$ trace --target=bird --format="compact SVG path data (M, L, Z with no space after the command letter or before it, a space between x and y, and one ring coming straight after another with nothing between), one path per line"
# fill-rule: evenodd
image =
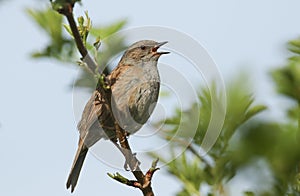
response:
M89 148L101 139L105 139L116 140L115 122L130 135L136 132L147 122L155 107L158 98L160 86L160 78L157 65L160 57L164 54L170 53L157 50L168 42L158 42L151 40L141 40L131 45L123 54L118 64L105 79L110 88L110 95L108 100L103 97L104 89L98 85L85 106L80 120L77 126L80 134L77 151L70 171L66 185L67 189L71 188L71 192L73 192L77 184L80 172Z

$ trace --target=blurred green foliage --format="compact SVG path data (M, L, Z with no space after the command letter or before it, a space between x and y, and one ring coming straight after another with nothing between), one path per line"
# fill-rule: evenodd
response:
M182 190L177 193L178 196L197 195L203 195L203 187L207 188L206 195L229 195L227 189L230 183L229 182L239 175L244 175L243 171L261 160L266 163L265 170L271 171L272 183L270 190L265 190L266 184L255 184L261 189L245 190L244 195L283 195L296 196L300 195L300 130L299 126L300 122L300 44L300 40L292 40L288 46L289 50L295 54L288 59L286 65L271 72L271 76L276 86L279 95L285 95L295 104L286 110L286 121L281 120L266 120L263 114L257 115L268 108L262 105L254 105L254 98L249 91L249 87L245 83L246 77L242 74L238 78L227 85L227 90L226 95L227 99L225 120L222 131L215 144L205 157L200 157L200 151L202 142L210 122L212 103L212 93L220 97L226 92L217 92L214 84L208 89L202 88L199 93L200 109L199 125L193 141L182 155L167 165L169 173L181 181L182 185ZM172 118L166 120L165 139L170 140L174 139L171 136L176 134L179 125L184 126L192 122L196 119L191 118L195 112L196 107L192 105L190 110L181 112L177 111ZM174 140L179 141L177 146L184 144L185 137ZM244 176L244 178L251 180L251 176ZM172 154L176 148L174 147L170 150ZM259 176L259 172L251 174Z
M45 57L49 57L54 58L60 61L70 62L74 61L75 53L76 55L75 45L74 41L69 38L63 37L63 29L62 27L63 17L59 14L51 9L41 10L37 10L27 9L27 13L40 28L42 30L47 34L47 36L50 40L49 44L41 51L32 53L32 57L37 58Z
M250 120L255 115L266 109L266 107L262 105L254 105L253 103L254 99L247 90L248 88L243 81L246 77L241 77L228 86L227 92L217 92L215 85L213 85L209 88L202 88L199 93L200 109L199 125L192 143L188 146L187 150L183 153L179 159L175 159L170 163L168 165L168 171L182 181L183 185L183 190L177 194L180 195L200 195L200 190L202 185L210 186L213 191L211 193L218 191L219 193L223 193L223 187L226 182L234 177L237 171L236 164L232 158L234 155L231 140L235 133L242 125ZM212 99L212 93L217 97L222 97L226 93L227 98L225 119L222 130L216 142L212 148L207 154L209 157L211 163L201 156L199 150L211 119ZM191 109L183 112L179 112L172 118L167 120L165 126L174 128L166 130L165 137L168 140L174 140L174 136L176 133L179 125L188 128L186 125L193 123L196 120L191 121L194 111L198 107L192 106ZM179 145L184 144L181 148L185 148L186 137L179 137L175 138ZM221 105L221 99L215 100L217 105ZM188 117L182 119L183 115ZM220 113L224 113L224 111L220 111ZM160 158L164 161L164 157ZM171 151L175 150L174 147ZM220 106L219 108L225 108Z
M69 26L65 24L63 26L63 16L54 11L50 8L43 10L39 10L27 9L27 13L31 18L46 34L49 39L49 43L41 51L33 52L32 57L37 59L42 58L48 58L55 59L66 64L77 65L76 61L80 58L71 33ZM108 38L122 29L126 24L126 20L121 20L109 25L100 27L98 26L93 27L86 11L84 18L83 16L78 17L78 27L82 36L82 38L89 52L94 55L99 66L98 70L104 70L107 74L108 70L107 66L112 59L114 57L126 48L124 37L113 36L113 39ZM92 90L96 87L97 79L85 69L80 69L80 74L75 83L75 87L80 87ZM102 46L98 51L92 43L99 41L100 40Z

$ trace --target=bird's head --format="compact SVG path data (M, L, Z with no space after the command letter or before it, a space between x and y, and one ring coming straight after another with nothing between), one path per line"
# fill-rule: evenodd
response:
M122 60L135 61L150 61L152 60L157 61L161 55L170 53L168 52L158 51L158 49L162 46L168 42L158 42L150 40L141 40L143 41L139 41L131 45L125 52L122 58Z

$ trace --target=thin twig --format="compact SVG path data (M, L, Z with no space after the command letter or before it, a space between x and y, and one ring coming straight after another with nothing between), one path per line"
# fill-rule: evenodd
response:
M211 167L211 164L204 158L200 155L199 154L194 147L193 147L190 143L187 147L190 152L192 153L199 159L208 166Z
M63 9L58 10L58 12L66 16L68 22L71 30L77 47L82 57L82 59L86 64L89 71L94 74L98 74L96 72L96 68L98 67L95 61L91 57L88 52L88 51L84 45L75 21L73 14L73 5L69 3L65 3L67 4L63 7Z

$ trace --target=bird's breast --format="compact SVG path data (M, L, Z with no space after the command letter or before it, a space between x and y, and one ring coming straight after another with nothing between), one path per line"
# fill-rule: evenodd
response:
M143 124L148 120L150 116L153 111L157 101L159 92L160 80L157 68L153 67L148 69L144 67L138 67L132 66L120 74L111 88L112 90L112 106L113 114L121 126L128 132L133 133L140 129Z

